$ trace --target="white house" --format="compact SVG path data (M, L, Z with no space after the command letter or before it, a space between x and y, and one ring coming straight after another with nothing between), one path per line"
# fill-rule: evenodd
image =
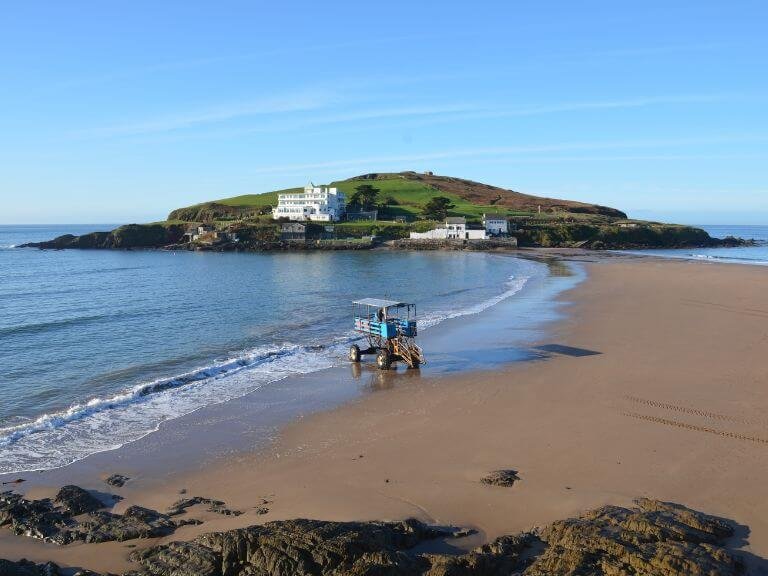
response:
M486 239L487 235L485 230L466 229L466 219L462 217L448 217L444 226L423 233L413 232L410 233L410 239L455 239L478 240Z
M452 239L461 239L465 238L466 232L466 219L463 217L448 217L445 225L447 232L447 238Z
M486 231L490 236L505 235L509 234L509 225L506 216L499 214L483 214L483 224Z
M318 187L311 184L304 187L303 193L291 193L279 194L277 207L273 209L273 219L286 218L295 221L309 220L314 221L338 221L345 211L345 194L334 187Z

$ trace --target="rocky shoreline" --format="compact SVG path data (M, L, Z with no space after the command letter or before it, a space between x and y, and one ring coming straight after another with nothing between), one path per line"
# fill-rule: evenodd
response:
M209 244L179 243L175 241L150 243L127 243L114 241L109 234L100 232L82 236L64 235L48 241L21 244L17 248L35 248L43 250L92 249L103 250L153 250L176 251L231 252L292 252L387 249L392 250L419 250L434 251L477 250L481 251L505 249L513 250L519 247L532 248L542 247L551 248L578 248L597 251L610 250L626 250L729 247L740 247L757 245L754 241L731 237L722 239L710 238L706 241L683 242L677 241L661 245L643 241L556 242L545 245L534 242L521 242L515 237L483 240L414 240L410 239L376 240L345 239L335 240L235 242L225 242Z
M473 533L471 529L431 526L414 519L397 522L339 522L303 519L273 521L265 524L205 534L190 541L177 541L133 550L128 557L137 567L124 576L334 576L338 575L447 576L497 576L515 574L522 576L615 575L626 574L672 576L733 576L746 573L740 553L728 547L738 528L735 523L678 505L640 497L632 508L607 506L527 532L503 536L466 553L449 554L429 552L430 542L455 541ZM16 535L41 539L62 546L75 542L129 541L170 535L178 526L198 520L176 521L171 517L182 514L190 507L201 503L231 514L223 502L197 497L179 500L167 514L132 505L121 516L104 511L104 503L78 486L64 486L54 499L28 500L9 491L0 494L0 526L10 528ZM0 573L4 576L56 576L64 574L56 564L0 560ZM97 574L86 570L77 573L83 576ZM516 476L512 470L505 477Z

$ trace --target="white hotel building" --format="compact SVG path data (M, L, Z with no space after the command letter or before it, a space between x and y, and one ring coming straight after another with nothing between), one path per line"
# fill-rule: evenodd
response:
M334 187L318 187L311 184L304 187L304 193L291 193L279 194L277 207L273 209L273 219L286 218L295 221L338 221L345 211L345 194Z

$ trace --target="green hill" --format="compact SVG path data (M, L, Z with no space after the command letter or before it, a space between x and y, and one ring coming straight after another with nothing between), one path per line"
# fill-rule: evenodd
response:
M562 214L601 216L611 218L626 218L626 214L617 209L574 201L539 197L459 178L409 172L395 173L373 173L330 183L350 196L359 184L371 184L380 190L379 198L382 216L406 216L409 220L418 218L427 202L434 197L441 196L449 198L455 206L450 212L450 216L464 216L474 220L480 218L484 212L499 212L514 216L524 216L542 213L546 215ZM174 210L169 215L169 220L182 220L192 222L249 218L267 215L272 206L277 205L277 194L301 191L301 187L283 190L225 198Z
M447 215L466 217L470 226L480 226L483 213L491 212L505 215L511 223L520 246L607 248L665 248L739 244L737 239L716 240L696 227L629 220L624 212L614 208L569 200L539 197L459 178L440 176L429 173L401 172L397 173L373 173L330 183L351 197L358 185L369 184L379 190L377 201L379 216L378 221L347 221L334 223L334 238L308 244L333 248L338 240L343 247L358 246L359 239L372 236L385 240L408 238L411 231L423 232L441 224L426 218L424 207L433 199L440 196L448 198L453 205ZM256 250L282 248L280 222L272 219L272 207L276 205L279 193L298 192L302 187L219 199L173 210L164 222L123 226L110 232L100 232L79 236L63 236L54 240L29 245L44 248L122 248L178 246L185 232L192 224L207 223L236 234L239 241L227 244L225 249ZM310 226L312 238L320 238L326 230L321 226ZM210 242L203 241L184 245L189 248L212 248Z

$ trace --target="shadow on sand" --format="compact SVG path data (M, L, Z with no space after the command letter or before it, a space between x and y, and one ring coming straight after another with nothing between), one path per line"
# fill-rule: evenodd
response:
M587 349L557 344L548 344L539 346L533 348L534 350L538 350L550 354L555 354L576 357L583 357L603 354L601 352Z

